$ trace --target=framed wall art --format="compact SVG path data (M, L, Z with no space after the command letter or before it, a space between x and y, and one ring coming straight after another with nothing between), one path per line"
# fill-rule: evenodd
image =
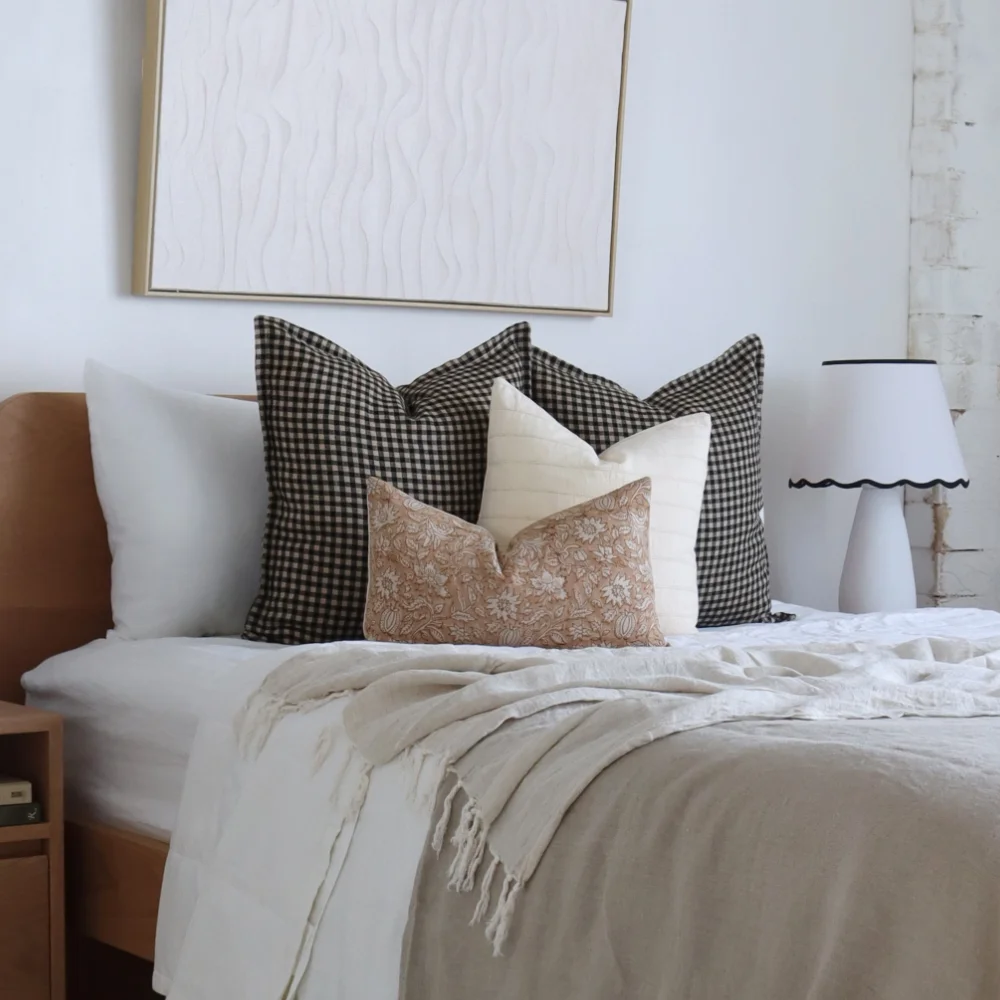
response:
M323 301L598 314L611 313L631 0L148 0L141 151L134 262L134 292L144 295Z

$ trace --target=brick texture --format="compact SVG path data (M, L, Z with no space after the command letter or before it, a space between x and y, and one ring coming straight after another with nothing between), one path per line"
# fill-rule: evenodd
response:
M996 0L914 0L915 31L914 98L912 139L911 262L909 349L911 357L935 359L940 365L972 483L970 490L909 492L907 510L921 604L974 605L1000 609L1000 58L1000 3Z

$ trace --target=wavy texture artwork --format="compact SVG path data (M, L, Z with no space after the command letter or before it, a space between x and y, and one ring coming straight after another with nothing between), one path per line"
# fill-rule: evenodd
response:
M134 285L138 293L311 299L601 313L611 312L617 196L628 16L627 0L151 0Z

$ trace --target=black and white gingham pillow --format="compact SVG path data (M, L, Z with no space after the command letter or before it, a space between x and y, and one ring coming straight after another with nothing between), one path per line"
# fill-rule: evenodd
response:
M530 327L522 322L399 389L350 354L325 338L281 320L259 316L256 322L257 377L269 490L269 505L263 552L261 590L249 613L243 637L289 644L361 638L367 579L366 477L377 476L423 502L474 523L478 516L485 473L491 383L500 376L527 392L530 369Z
M675 380L642 400L613 382L585 372L535 347L532 352L532 396L536 402L600 453L621 440L660 423L691 413L706 412L713 418L707 481L696 547L701 627L782 620L790 616L770 613L768 557L761 518L762 498L760 442L764 355L759 337L746 337L710 363Z

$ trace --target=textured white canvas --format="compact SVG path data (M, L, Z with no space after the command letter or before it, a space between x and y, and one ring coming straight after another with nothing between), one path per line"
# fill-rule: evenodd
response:
M491 532L502 549L518 531L544 517L609 492L648 475L653 483L650 516L650 552L661 628L666 635L694 632L698 617L698 596L695 545L706 478L712 419L705 413L690 415L653 427L615 444L601 455L502 378L494 382L490 414L487 472L479 523Z
M610 309L613 214L627 3L622 0L514 0L478 4L455 0L288 0L264 5L253 0L167 0L163 45L151 276L153 290L322 297L599 311Z
M252 402L159 388L90 360L84 374L96 487L107 525L112 561L111 597L115 633L126 639L239 634L258 588L262 542L268 498L258 406Z

